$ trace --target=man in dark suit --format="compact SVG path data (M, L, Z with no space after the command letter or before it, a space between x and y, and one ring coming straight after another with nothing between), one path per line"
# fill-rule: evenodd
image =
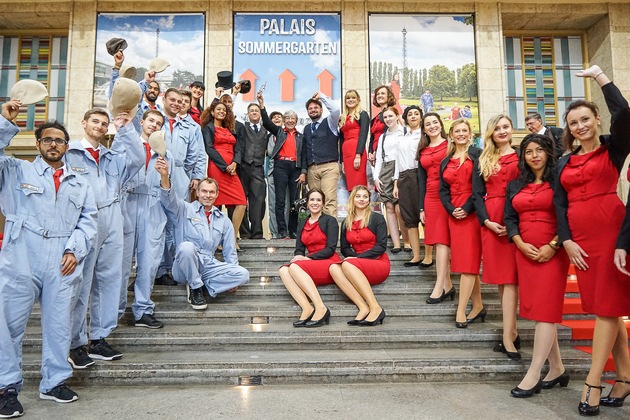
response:
M264 173L264 166L269 134L262 124L261 119L261 112L258 104L252 102L248 107L248 121L238 127L237 134L241 145L242 159L239 174L248 203L248 211L251 239L264 239L262 224L265 215L266 183Z
M565 148L562 141L563 129L555 127L547 127L543 125L542 116L538 113L531 113L525 119L525 123L528 130L532 133L544 135L550 138L553 142L557 158L561 157L565 152Z

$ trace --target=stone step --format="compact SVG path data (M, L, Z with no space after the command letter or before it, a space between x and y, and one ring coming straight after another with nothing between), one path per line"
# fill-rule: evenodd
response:
M163 329L155 330L122 325L107 339L110 344L124 352L184 351L189 350L207 351L248 350L294 350L331 349L346 350L382 348L392 349L440 347L463 348L492 348L501 338L501 320L471 324L467 329L457 329L452 322L414 321L396 318L386 318L384 324L374 327L350 326L346 324L348 317L332 317L330 325L317 328L294 328L290 322L282 322L266 324L227 324L220 319L212 319L203 324L191 324L183 321L167 323ZM41 347L41 329L36 326L29 326L25 335L24 343L25 349L32 349ZM524 345L532 342L535 324L530 321L519 321L519 334ZM569 345L571 338L571 329L560 326L558 331L559 342Z
M350 352L343 352L333 349L270 351L251 349L235 351L199 351L195 350L173 351L137 351L126 353L121 360L110 362L98 362L89 369L75 372L74 377L68 384L147 385L180 385L207 384L238 385L247 379L259 380L263 384L329 383L437 382L482 382L502 380L517 381L521 379L528 367L531 357L531 348L522 349L523 359L519 361L508 360L504 354L492 352L490 348L454 348L442 346L422 349L392 349L388 348L356 349ZM561 351L566 371L578 378L589 368L590 355L562 345ZM27 352L24 356L24 378L34 380L39 378L39 364L40 356L38 352Z

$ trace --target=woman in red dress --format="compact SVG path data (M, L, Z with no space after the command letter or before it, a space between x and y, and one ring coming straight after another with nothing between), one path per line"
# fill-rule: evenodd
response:
M599 137L600 116L596 104L585 101L575 101L568 106L564 117L566 125L563 140L571 152L561 158L558 164L559 182L554 199L558 216L558 229L559 239L575 267L584 311L596 315L593 342L592 362L578 409L581 414L598 415L600 405L621 407L624 398L630 394L630 361L628 355L628 336L622 316L630 315L630 290L628 278L616 268L614 263L616 235L622 225L625 209L616 192L620 171L630 150L630 108L618 89L597 65L576 74L580 77L591 77L601 88L611 115L611 135ZM601 393L601 376L608 357L612 353L617 373L617 381L608 396L599 400ZM575 148L575 139L580 146Z
M384 282L389 275L390 269L390 262L386 253L387 243L387 227L384 217L380 214L372 212L370 204L370 194L366 186L359 185L354 188L349 197L348 215L342 223L340 236L341 252L345 258L341 264L334 264L330 266L330 273L338 286L354 304L358 307L359 311L355 319L348 321L348 325L371 326L383 323L385 312L378 303L370 286Z
M446 156L447 146L446 133L440 116L436 113L431 112L424 115L421 126L423 131L418 150L419 156L418 178L420 201L420 220L424 227L424 243L436 247L436 270L437 274L435 286L430 296L426 301L429 305L439 303L447 298L454 299L455 289L452 284L449 273L450 239L448 228L448 215L442 204L439 194L440 184L440 163Z
M357 185L367 185L367 163L366 144L370 126L369 116L366 111L362 110L360 103L360 96L356 90L348 90L345 96L345 109L340 118L339 125L339 131L341 142L342 159L347 188L349 192Z
M298 228L294 255L289 264L280 268L279 274L286 288L301 308L302 312L299 320L293 323L294 327L317 327L329 323L330 312L324 304L317 290L317 286L334 283L329 271L329 266L341 260L335 252L339 230L337 220L333 217L322 213L325 198L324 194L320 189L314 188L307 193L307 200L310 217L300 223ZM308 256L304 255L308 252Z
M484 149L479 158L473 176L473 190L476 213L481 224L483 269L482 282L489 284L497 284L502 307L503 327L503 341L494 347L494 351L506 353L510 359L520 359L520 338L517 331L516 314L518 299L518 287L516 263L516 246L509 241L504 223L505 194L508 183L518 177L518 155L511 146L513 127L510 118L504 114L498 114L488 122L484 140Z
M202 131L206 151L209 158L207 175L216 180L221 192L214 205L218 207L222 205L229 207L235 207L232 218L235 235L237 234L244 216L247 202L242 185L236 171L237 165L241 158L236 136L234 132L235 128L235 119L231 109L220 102L213 102L211 106L203 112L201 117Z
M472 176L475 160L479 157L481 150L471 146L473 140L471 127L468 121L464 119L457 119L452 123L449 133L450 140L446 157L440 164L440 197L443 205L449 215L448 221L451 249L451 273L461 273L459 300L455 324L457 328L466 328L469 322L466 313L468 301L472 299L472 306L469 317L471 323L478 318L485 322L486 313L482 301L479 276L481 260L481 236L479 223L474 216L474 205L472 191Z
M508 237L517 245L516 263L517 263L521 317L536 321L532 361L526 375L515 389L510 392L512 396L522 398L530 397L542 389L549 389L558 384L566 388L570 377L565 371L558 344L556 323L562 322L564 298L569 261L565 250L558 246L557 221L553 200L553 192L556 166L553 140L544 135L530 134L520 144L521 153L519 161L520 177L508 184L504 218ZM540 380L541 371L546 360L549 360L549 370L544 380Z

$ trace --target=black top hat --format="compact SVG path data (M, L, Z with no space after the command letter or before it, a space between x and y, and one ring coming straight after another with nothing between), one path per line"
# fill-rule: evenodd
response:
M217 78L218 80L215 85L216 88L221 87L225 89L232 89L236 84L233 80L233 75L231 71L222 71L217 73Z
M106 42L106 47L109 54L113 56L120 50L125 50L128 46L128 45L125 39L119 38L112 38Z

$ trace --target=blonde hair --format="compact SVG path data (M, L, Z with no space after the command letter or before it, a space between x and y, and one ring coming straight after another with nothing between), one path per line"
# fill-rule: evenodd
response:
M348 90L344 96L344 112L340 115L339 124L339 129L345 125L348 115L355 121L359 121L360 115L363 110L361 106L361 99L359 94L356 90L352 89ZM356 95L358 103L356 107L350 112L345 104L345 100L348 94L353 93Z
M508 120L511 126L513 127L512 121L508 115L503 113L495 116L490 119L487 124L486 131L484 135L484 148L479 158L479 166L480 174L486 182L492 175L497 173L500 169L499 161L501 156L500 151L493 138L494 131L499 121L504 118Z
M470 124L468 120L464 118L460 118L453 121L450 127L448 135L449 140L447 149L446 156L450 156L454 154L456 150L456 146L453 137L453 131L455 126L462 124L466 124L468 128L469 132L469 139L466 145L466 148L470 147L473 141L472 133L472 129ZM467 151L465 154L460 157L460 165L463 164L468 155Z
M352 230L352 224L354 219L356 215L356 208L354 203L354 199L359 191L362 190L367 192L369 197L370 192L366 186L362 185L356 185L352 190L349 197L348 201L347 216L345 222L347 232L348 231ZM371 205L368 205L365 216L362 220L360 227L362 228L366 227L369 223L372 214L372 210Z

